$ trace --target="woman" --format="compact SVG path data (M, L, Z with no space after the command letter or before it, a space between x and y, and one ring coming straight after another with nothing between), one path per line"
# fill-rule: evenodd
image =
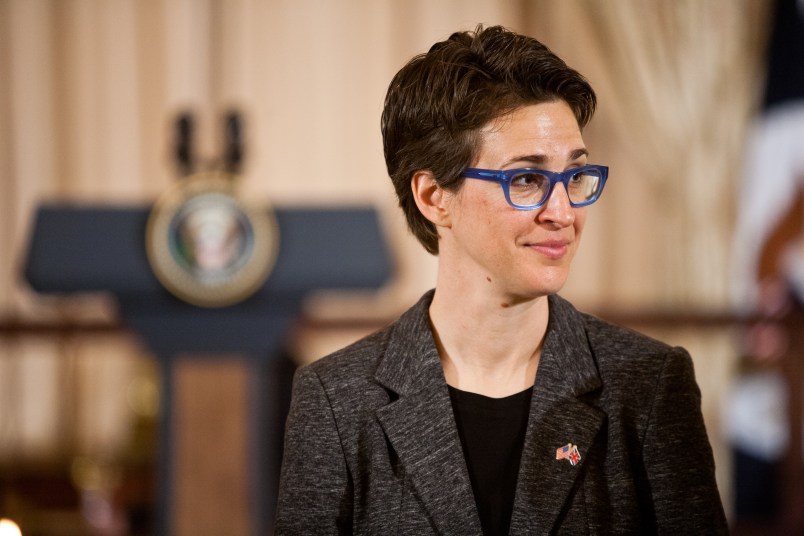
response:
M601 196L608 168L590 163L581 132L593 115L597 98L586 80L536 40L495 27L473 31L457 33L409 62L396 76L388 89L382 121L386 163L411 231L429 252L440 256L436 286L391 326L298 371L288 420L277 516L278 534L529 534L644 533L699 534L726 533L726 524L714 477L714 465L700 410L700 397L688 353L581 313L557 295L565 281L584 228L588 206Z

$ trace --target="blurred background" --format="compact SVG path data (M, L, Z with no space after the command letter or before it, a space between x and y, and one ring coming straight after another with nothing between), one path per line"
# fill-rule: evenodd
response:
M14 520L25 534L256 534L271 523L272 471L253 475L254 392L276 392L275 414L263 427L268 438L281 438L281 415L292 367L317 358L389 322L434 284L436 263L407 232L384 167L379 122L386 86L403 63L453 32L496 23L538 38L589 79L599 96L599 112L584 134L592 162L610 165L610 179L601 202L590 211L585 237L563 295L585 310L687 348L693 356L725 507L736 534L765 533L801 526L801 371L801 256L804 115L802 2L747 0L563 0L0 0L0 517ZM377 212L394 270L382 288L365 290L310 289L292 326L282 332L268 381L255 383L249 361L236 355L172 355L169 367L130 326L111 292L35 293L23 275L37 209L44 203L115 208L150 205L178 181L174 124L180 113L193 113L199 162L212 162L221 153L224 116L233 110L242 117L243 159L238 182L248 198L280 209L369 207ZM262 481L264 504L254 500L254 480Z

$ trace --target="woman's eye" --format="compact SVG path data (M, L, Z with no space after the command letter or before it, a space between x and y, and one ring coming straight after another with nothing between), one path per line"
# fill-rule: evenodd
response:
M535 187L540 188L550 181L542 175L534 173L524 173L516 176L512 179L511 185L517 187Z

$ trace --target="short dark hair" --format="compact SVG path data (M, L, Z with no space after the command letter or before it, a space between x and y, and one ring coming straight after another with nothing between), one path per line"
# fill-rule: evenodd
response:
M416 170L430 170L440 186L455 191L462 183L461 171L471 165L479 149L480 129L491 121L526 105L562 100L570 106L581 129L589 122L596 107L596 95L587 80L536 39L515 33L500 26L484 28L479 24L474 31L456 32L446 40L434 44L427 53L416 56L397 73L390 84L385 100L381 123L386 164L410 230L430 254L438 254L438 236L435 226L419 212L412 194L411 179Z

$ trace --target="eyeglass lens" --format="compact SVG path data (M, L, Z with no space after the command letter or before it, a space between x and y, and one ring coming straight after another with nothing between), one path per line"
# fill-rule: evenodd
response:
M550 179L543 175L532 172L527 172L516 175L511 179L509 190L510 199L514 204L526 206L539 204L545 201L550 189ZM579 172L570 178L567 185L567 192L571 203L584 203L589 201L597 195L601 184L600 175L593 171Z

